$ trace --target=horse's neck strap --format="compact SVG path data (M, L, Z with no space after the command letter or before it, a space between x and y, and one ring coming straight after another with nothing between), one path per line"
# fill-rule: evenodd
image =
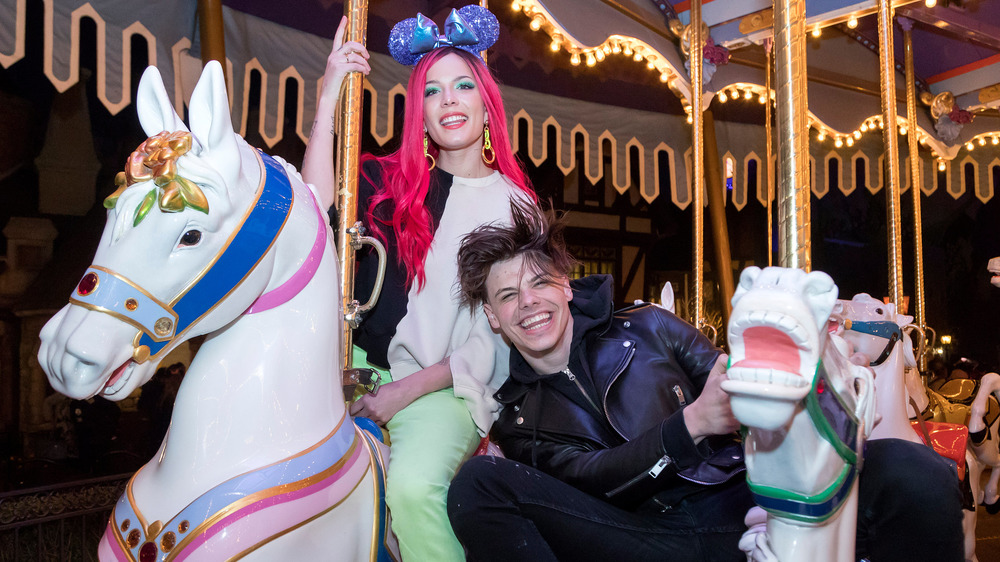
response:
M817 364L817 372L813 379L813 385L805 399L807 412L821 437L833 446L838 455L848 464L857 465L862 464L863 425L853 411L844 401L830 381L822 361Z
M251 306L245 314L252 314L269 310L286 303L298 294L313 278L322 260L327 238L326 220L318 202L310 191L312 205L316 212L317 220L317 231L313 246L304 261L296 272L287 280L278 287L260 296Z
M823 490L815 494L802 494L777 488L755 484L748 478L747 482L756 503L770 513L783 518L812 523L820 523L833 517L849 496L857 479L859 471L857 465L845 464L837 478Z

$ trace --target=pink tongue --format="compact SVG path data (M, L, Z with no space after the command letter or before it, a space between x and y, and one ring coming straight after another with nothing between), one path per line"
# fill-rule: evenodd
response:
M732 365L745 368L772 368L791 373L798 373L800 366L799 349L787 334L775 328L767 327L752 327L743 332L745 355L744 359Z
M121 377L124 373L127 367L131 363L131 359L125 362L119 367L115 370L109 380L106 384L104 388L106 389L114 385Z

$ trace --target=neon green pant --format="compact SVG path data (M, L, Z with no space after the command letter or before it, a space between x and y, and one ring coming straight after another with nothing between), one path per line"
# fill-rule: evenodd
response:
M465 560L464 550L453 533L447 514L446 504L448 488L460 465L471 456L480 440L476 426L463 400L454 396L453 389L447 388L421 397L396 414L387 424L391 445L390 460L387 473L387 502L392 518L392 527L399 541L404 562L460 562ZM364 351L354 347L354 366L368 365ZM391 380L388 372L379 369L383 383Z

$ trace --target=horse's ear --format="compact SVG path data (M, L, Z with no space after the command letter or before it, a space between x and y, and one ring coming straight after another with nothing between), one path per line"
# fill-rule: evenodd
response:
M234 133L226 89L224 74L221 65L218 61L212 60L205 65L201 76L192 94L189 112L192 133L203 149L213 153L238 155L238 148Z
M157 68L150 65L144 72L140 80L137 92L137 111L140 123L146 135L150 137L164 131L172 132L188 130L174 109L170 101Z

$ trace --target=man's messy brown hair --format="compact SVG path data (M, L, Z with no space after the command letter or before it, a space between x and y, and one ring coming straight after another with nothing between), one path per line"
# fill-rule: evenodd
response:
M543 280L550 282L567 275L577 263L565 247L564 239L565 221L551 210L545 211L532 203L511 200L511 225L492 223L478 227L464 237L457 256L461 303L474 307L488 301L486 282L493 264L524 255L524 270L538 273Z

